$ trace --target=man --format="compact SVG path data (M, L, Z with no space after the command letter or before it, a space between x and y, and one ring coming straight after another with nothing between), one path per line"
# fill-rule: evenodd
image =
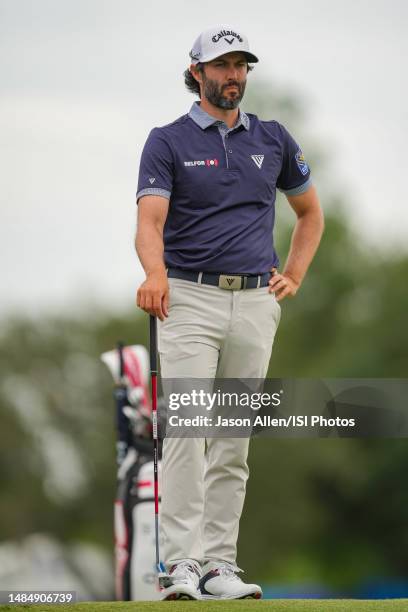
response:
M263 121L238 109L244 93L250 63L258 63L258 58L250 52L247 38L240 30L229 26L218 26L203 32L193 45L189 70L185 72L186 86L200 96L200 103L194 103L189 113L166 126L152 130L143 150L138 183L138 223L136 247L147 277L137 293L137 306L159 318L159 350L162 379L193 378L262 378L266 376L274 338L280 317L280 300L296 294L317 248L323 229L322 214L307 164L299 147L284 127L275 121ZM161 527L164 540L164 558L174 584L163 591L163 599L191 598L259 598L263 593L258 585L244 583L237 574L236 545L248 471L246 462L249 442L247 438L166 438L163 449ZM290 250L283 273L277 273L279 262L273 246L274 206L277 187L284 192L297 217Z

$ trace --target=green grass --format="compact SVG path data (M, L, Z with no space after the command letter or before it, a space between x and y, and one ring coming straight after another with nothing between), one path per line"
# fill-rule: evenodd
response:
M245 612L249 611L266 612L387 612L408 612L408 599L380 600L292 600L273 600L215 601L200 601L194 602L190 601L170 602L94 602L65 605L0 605L0 612L25 612L29 610L35 612L94 612L157 612L162 612L167 609L171 612Z

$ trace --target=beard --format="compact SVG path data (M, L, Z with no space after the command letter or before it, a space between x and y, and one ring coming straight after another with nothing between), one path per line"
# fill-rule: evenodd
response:
M208 101L215 106L222 109L234 109L238 107L244 95L246 85L246 81L241 82L237 81L231 81L221 87L215 80L208 79L204 76L203 82L204 88L204 94ZM226 95L223 94L229 86L233 86L237 87L237 91L231 92Z

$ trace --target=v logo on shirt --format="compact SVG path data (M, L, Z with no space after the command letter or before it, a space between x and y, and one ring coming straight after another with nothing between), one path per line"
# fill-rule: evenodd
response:
M264 155L251 155L251 157L254 162L259 169L261 169L264 158Z

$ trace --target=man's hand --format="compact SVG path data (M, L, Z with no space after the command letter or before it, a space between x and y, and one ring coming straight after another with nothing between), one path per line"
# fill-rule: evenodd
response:
M139 307L148 313L157 317L162 321L168 316L169 298L169 286L166 271L160 271L158 272L152 272L142 284L137 291L137 306Z
M274 292L276 299L278 302L288 296L293 297L296 293L299 288L300 283L298 283L292 278L287 275L278 273L276 268L272 268L271 271L273 275L269 281L269 291L270 293Z

